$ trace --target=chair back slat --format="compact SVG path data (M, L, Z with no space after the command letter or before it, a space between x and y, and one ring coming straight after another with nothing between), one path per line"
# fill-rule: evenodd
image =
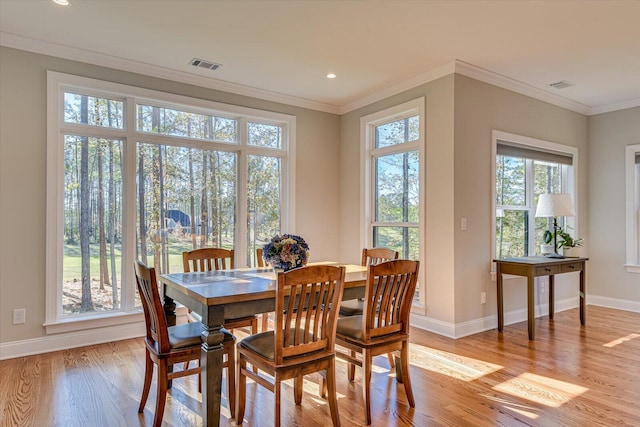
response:
M151 344L155 343L157 347L158 352L165 353L170 350L167 325L165 314L162 304L156 279L155 269L147 267L144 263L136 260L135 267L135 271L137 288L141 298L144 313L147 339Z
M398 259L399 253L390 249L382 247L375 248L364 248L362 252L362 256L361 265L364 266L375 265L386 261Z
M338 312L344 286L345 268L336 266L319 265L299 268L285 273L279 273L277 278L276 293L276 311L275 340L275 364L282 364L287 357L294 357L321 351L325 351L329 354L334 352L335 335Z
M234 249L214 248L201 248L188 251L182 253L183 259L183 268L184 272L202 272L218 270L234 269Z
M408 333L410 309L412 300L416 289L419 266L419 261L403 260L393 260L374 265L369 265L368 272L363 313L362 334L364 341L397 332Z

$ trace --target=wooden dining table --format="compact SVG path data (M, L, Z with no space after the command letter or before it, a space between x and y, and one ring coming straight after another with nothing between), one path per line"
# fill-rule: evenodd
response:
M203 421L203 426L219 426L220 416L223 351L222 347L223 337L221 329L226 319L239 318L261 313L271 312L275 310L275 284L276 276L271 268L241 269L200 272L163 274L157 277L162 287L164 299L164 308L169 326L176 323L175 309L177 301L201 316L203 324L201 362ZM309 263L309 265L320 264L345 265L346 270L343 300L360 298L364 296L367 271L365 267L359 265L343 264L335 262Z

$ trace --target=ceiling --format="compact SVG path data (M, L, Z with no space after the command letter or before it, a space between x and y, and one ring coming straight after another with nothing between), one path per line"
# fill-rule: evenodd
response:
M588 114L640 106L640 1L490 1L472 0L448 1L369 0L355 1L144 0L72 0L69 7L58 6L50 0L0 0L0 41L2 45L121 69L336 113L347 112L372 101L455 71ZM194 57L223 64L215 72L188 65ZM564 80L574 85L560 90L548 85ZM332 81L325 77L330 71L338 75Z

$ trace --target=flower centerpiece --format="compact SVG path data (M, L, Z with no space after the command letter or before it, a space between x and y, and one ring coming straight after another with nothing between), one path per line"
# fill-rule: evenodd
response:
M266 262L276 269L282 269L285 271L295 268L301 267L306 265L309 257L309 247L302 237L291 234L275 235L263 248L263 257Z

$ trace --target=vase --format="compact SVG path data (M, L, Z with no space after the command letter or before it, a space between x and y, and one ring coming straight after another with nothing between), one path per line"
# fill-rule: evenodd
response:
M563 248L563 255L566 257L579 257L580 255L580 248L576 247L567 247Z
M277 267L273 267L274 274L277 276L279 272L285 272L285 269L283 268Z

